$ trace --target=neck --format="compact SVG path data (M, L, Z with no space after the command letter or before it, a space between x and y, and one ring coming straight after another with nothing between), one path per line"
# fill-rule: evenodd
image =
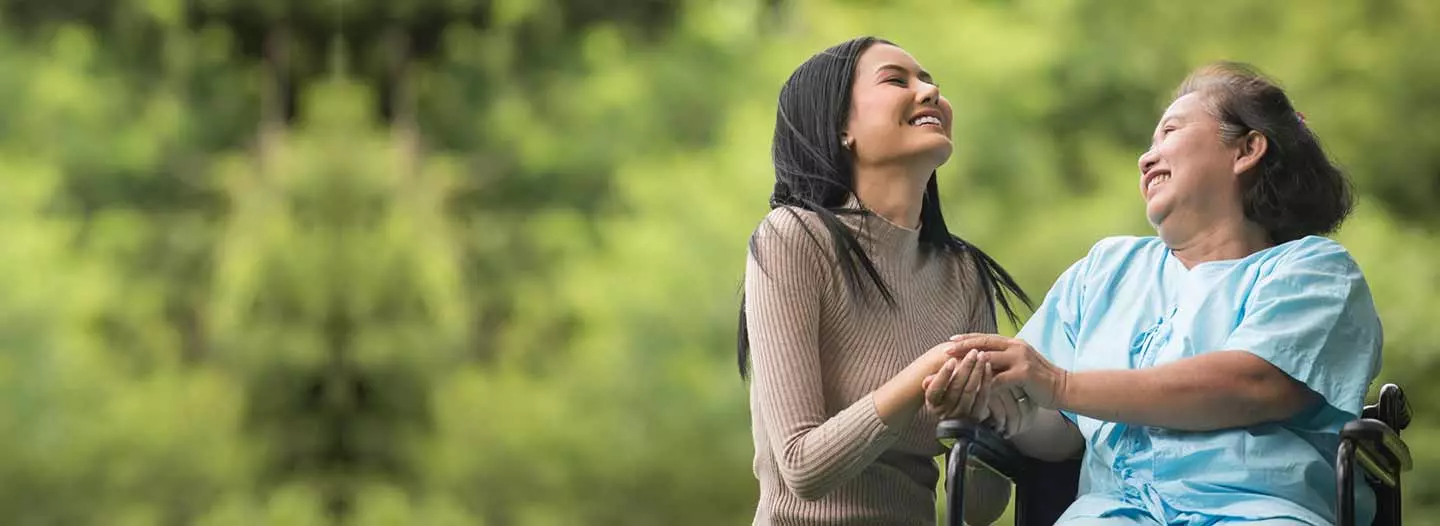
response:
M1273 245L1264 229L1256 223L1243 219L1243 214L1240 219L1208 222L1208 226L1190 230L1178 229L1162 229L1160 236L1176 257L1188 268L1207 262L1237 259L1243 258Z
M855 195L865 207L893 224L909 229L916 229L920 223L920 215L925 191L932 169L920 173L910 168L898 167L857 167L855 177L856 184Z

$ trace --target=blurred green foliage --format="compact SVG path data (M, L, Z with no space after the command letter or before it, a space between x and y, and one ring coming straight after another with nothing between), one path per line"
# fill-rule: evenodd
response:
M956 109L955 156L939 171L951 227L1001 260L1036 297L1100 236L1145 232L1134 166L1173 87L1194 66L1221 58L1250 61L1278 78L1364 195L1359 211L1338 236L1366 269L1388 332L1383 381L1403 384L1418 412L1408 438L1418 466L1406 485L1406 516L1411 524L1440 524L1440 402L1440 325L1431 321L1439 296L1440 98L1440 5L1421 0L1134 3L1089 0L982 2L763 0L637 0L601 5L579 0L247 2L240 1L0 2L0 384L0 512L9 524L732 524L749 522L756 496L745 386L734 371L734 337L746 237L766 211L775 95L790 71L813 52L858 34L895 39L933 72Z

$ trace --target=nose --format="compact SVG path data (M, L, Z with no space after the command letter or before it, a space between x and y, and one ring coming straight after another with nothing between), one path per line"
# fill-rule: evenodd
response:
M1158 156L1153 148L1152 148L1140 156L1138 160L1139 170L1142 175L1148 172L1159 160Z
M918 85L917 94L920 98L920 104L939 105L940 91L938 86L924 81L918 81Z

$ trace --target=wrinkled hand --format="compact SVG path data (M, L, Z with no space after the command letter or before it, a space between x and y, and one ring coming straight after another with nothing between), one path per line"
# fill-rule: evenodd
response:
M995 385L990 400L990 412L993 418L992 427L1008 439L1030 427L1036 413L1037 407L1021 388L1013 385L1003 386Z
M937 372L926 377L922 382L922 387L925 391L925 402L926 408L943 419L963 418L981 422L990 416L990 385L994 377L993 371L981 362L981 352L970 352L961 358L950 357Z
M990 409L1007 435L1013 435L1028 427L1037 407L1057 409L1068 378L1068 371L1055 366L1025 341L991 334L967 334L955 336L950 340L958 345L951 352L952 356L964 354L973 349L981 352L982 360L990 365L995 372Z

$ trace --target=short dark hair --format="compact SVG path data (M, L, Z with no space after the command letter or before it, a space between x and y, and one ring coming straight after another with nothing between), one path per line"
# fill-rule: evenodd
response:
M1242 177L1244 212L1247 218L1264 227L1273 242L1279 244L1311 235L1322 235L1334 232L1354 209L1353 187L1345 174L1331 162L1316 137L1281 87L1249 64L1225 61L1209 64L1191 73L1176 91L1175 98L1197 92L1220 123L1223 140L1234 143L1253 130L1263 135L1269 143L1266 152L1257 166Z

